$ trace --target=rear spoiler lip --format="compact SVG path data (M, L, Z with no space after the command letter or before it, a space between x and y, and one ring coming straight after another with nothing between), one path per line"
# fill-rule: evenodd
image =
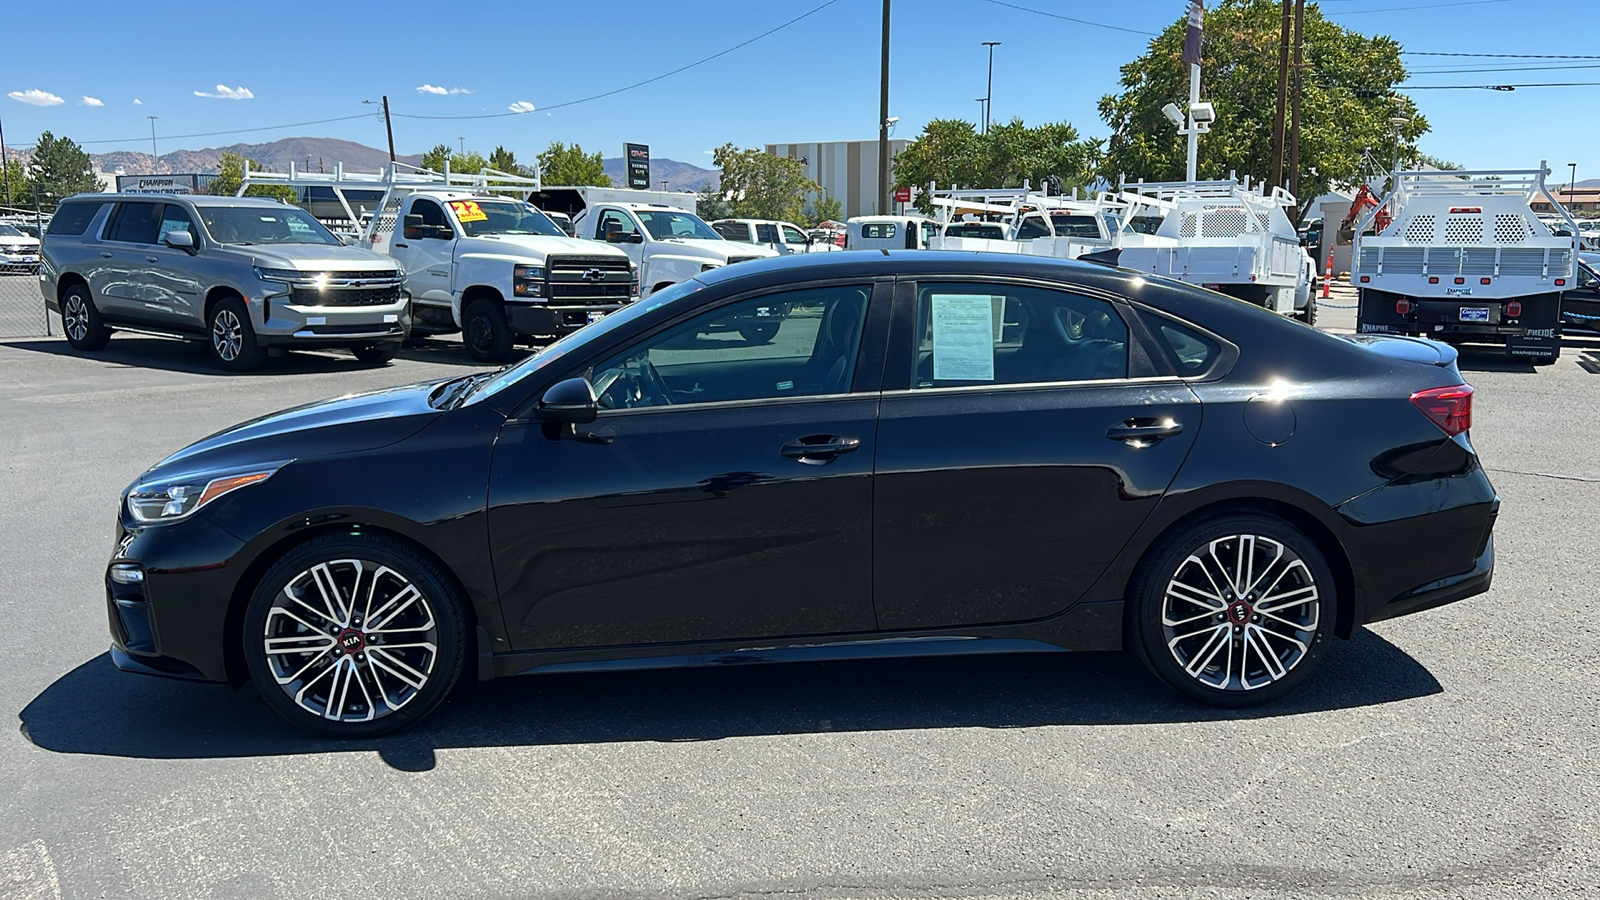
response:
M1441 367L1456 371L1460 352L1454 346L1424 338L1398 335L1374 334L1341 334L1336 337L1388 358Z

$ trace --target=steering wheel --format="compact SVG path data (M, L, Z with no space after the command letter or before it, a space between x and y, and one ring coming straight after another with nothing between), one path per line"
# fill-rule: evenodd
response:
M642 354L618 362L596 373L593 382L601 407L607 409L653 407L673 404L670 389L646 355Z

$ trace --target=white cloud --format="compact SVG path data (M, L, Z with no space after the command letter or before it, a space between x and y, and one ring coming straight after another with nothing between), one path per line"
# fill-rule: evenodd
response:
M218 83L215 92L194 91L194 96L205 98L237 100L245 100L254 98L253 92L243 86L232 88Z
M80 105L88 107L103 107L104 103L102 100L85 95L80 99Z
M430 84L424 84L416 88L416 92L438 95L449 95L470 94L475 92L473 90L460 87L447 88Z
M508 109L515 113L529 113L536 110L536 106L530 102L526 101L518 101L509 105Z
M142 106L142 100L135 98L133 101L133 105Z
M60 105L65 102L62 97L37 89L32 89L25 91L14 91L7 94L9 98L26 104L43 107Z

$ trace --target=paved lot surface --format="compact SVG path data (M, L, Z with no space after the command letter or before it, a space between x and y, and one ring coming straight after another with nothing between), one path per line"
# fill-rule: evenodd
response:
M250 378L212 375L199 348L121 336L97 357L76 356L59 339L0 342L0 703L20 727L0 731L0 897L737 897L779 894L801 897L1521 897L1588 894L1600 884L1600 581L1594 563L1600 530L1600 347L1570 347L1555 368L1469 362L1478 391L1474 438L1504 499L1495 587L1488 595L1372 628L1333 648L1320 671L1286 704L1234 715L1182 703L1119 654L864 663L516 679L468 689L412 734L353 744L311 740L281 723L252 692L119 675L107 661L101 580L118 491L154 460L190 441L251 415L332 395L470 370L460 349L442 342L376 370L338 356L296 356Z

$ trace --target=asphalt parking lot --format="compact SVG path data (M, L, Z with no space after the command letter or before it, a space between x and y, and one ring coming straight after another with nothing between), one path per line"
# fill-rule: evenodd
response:
M108 661L102 580L118 492L152 462L195 439L254 415L328 396L472 371L458 345L435 338L385 368L367 369L343 354L295 354L256 376L214 375L202 347L120 336L101 355L77 355L59 337L0 341L0 699L19 727L0 732L0 897L729 897L875 898L880 897L1523 897L1591 893L1600 881L1600 573L1600 342L1570 341L1559 364L1545 369L1470 356L1464 368L1477 389L1473 438L1502 497L1495 585L1488 595L1367 629L1334 647L1317 674L1285 703L1239 714L1194 706L1165 691L1130 658L1104 653L529 677L468 687L415 732L353 744L313 740L280 721L253 692L120 675ZM1328 306L1323 327L1349 329L1354 313Z

